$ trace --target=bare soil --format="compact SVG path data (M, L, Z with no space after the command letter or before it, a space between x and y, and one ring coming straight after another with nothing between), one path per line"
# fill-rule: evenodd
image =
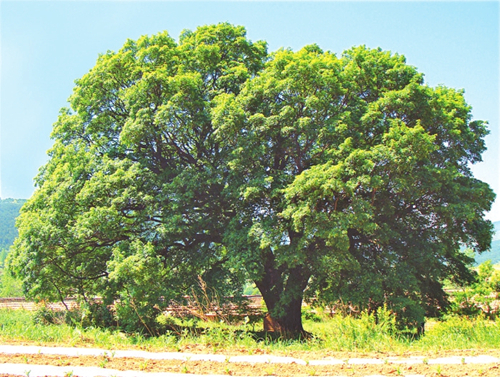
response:
M185 373L202 375L207 374L213 374L235 376L350 376L359 377L371 375L396 376L413 375L423 375L429 377L485 376L492 377L500 377L500 363L448 365L439 365L417 364L411 365L387 363L376 365L356 365L348 364L321 366L290 364L261 364L222 362L163 360L150 360L138 358L114 358L110 356L88 357L90 356L73 357L54 355L25 355L21 354L11 355L0 354L0 364L7 363L32 364L62 366L91 366L128 371ZM304 360L315 360L327 357L345 360L352 358L377 358L383 360L394 356L404 358L411 356L424 356L430 359L441 357L489 355L500 358L500 350L489 350L451 351L428 354L385 354L337 353L325 351L320 354L304 352L286 352L286 356L295 357ZM0 372L0 377L9 376ZM242 351L239 355L249 355ZM237 351L230 354L238 354ZM185 351L194 352L190 349Z

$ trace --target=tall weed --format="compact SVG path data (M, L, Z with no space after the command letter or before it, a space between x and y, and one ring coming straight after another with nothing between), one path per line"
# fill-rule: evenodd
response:
M336 351L365 352L425 352L462 349L500 349L500 320L492 321L483 317L471 318L450 316L441 321L430 322L427 331L419 339L403 335L396 329L393 315L386 311L380 311L377 315L362 313L359 318L321 315L304 320L304 329L313 335L308 339L296 340L274 339L261 331L250 331L248 326L242 325L238 326L217 322L199 322L197 327L179 327L178 332L170 331L163 335L154 337L137 334L125 334L115 330L96 328L84 328L74 324L43 324L34 322L34 313L21 310L0 310L0 341L20 341L41 344L76 346L91 346L108 349L138 348L153 350L166 350L177 351L189 348L205 352L225 352L237 350L249 353L270 352L286 353L290 351L308 351L313 352Z
M442 321L436 322L431 330L427 331L423 338L419 340L418 344L420 348L428 350L469 349L470 348L500 348L500 321L498 318L494 321L486 319L484 316L479 316L470 318L453 315L447 317Z

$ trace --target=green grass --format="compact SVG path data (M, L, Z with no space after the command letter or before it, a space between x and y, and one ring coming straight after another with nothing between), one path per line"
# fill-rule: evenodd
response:
M500 349L500 319L492 321L477 317L471 319L464 317L452 316L445 321L437 322L434 328L426 333L424 337L418 341L418 346L425 350L436 351L455 349Z
M186 329L152 338L148 338L141 335L128 335L115 331L93 328L84 329L64 324L58 325L43 325L33 323L33 313L25 311L0 310L0 341L32 343L43 345L76 346L85 346L109 349L137 348L141 349L177 351L198 349L204 352L233 351L241 351L251 354L258 352L286 353L290 351L303 351L322 352L326 351L383 352L403 353L408 352L432 352L464 349L500 349L500 320L490 321L483 318L470 319L458 317L450 317L445 320L431 323L430 329L419 339L394 334L390 323L376 324L373 317L364 315L357 319L348 317L335 316L331 318L324 317L321 321L304 320L304 328L313 334L312 338L306 341L288 340L273 340L256 336L251 327L235 326L219 323L201 323L197 325L204 328L202 332Z

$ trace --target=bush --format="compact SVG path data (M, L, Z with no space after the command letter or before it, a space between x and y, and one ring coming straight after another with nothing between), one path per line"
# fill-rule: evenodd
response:
M85 327L108 328L118 326L113 312L112 307L100 302L90 302L82 304L78 313L80 316L80 326Z
M16 279L10 275L7 271L0 267L0 297L23 297L22 284L21 280Z
M98 302L84 303L77 307L66 310L56 310L49 307L42 302L39 307L35 312L33 316L33 323L44 325L53 324L58 325L65 324L73 326L78 326L84 328L103 328L116 327L116 323L111 309L107 306Z
M451 293L451 304L448 310L448 313L457 315L476 316L484 314L490 319L494 319L498 316L499 308L500 278L500 270L495 270L490 260L478 265L477 272L477 281L469 286L459 287Z
M302 311L302 316L303 320L307 320L318 323L323 321L323 318L319 315L312 309L310 308L308 308Z
M51 324L57 324L64 323L64 320L61 322L61 318L60 314L63 312L57 312L52 310L45 306L41 306L40 308L36 310L33 316L33 322L36 324L46 325Z

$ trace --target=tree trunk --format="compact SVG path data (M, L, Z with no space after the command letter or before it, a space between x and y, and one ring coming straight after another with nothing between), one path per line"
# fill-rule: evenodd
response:
M310 275L306 273L303 266L298 266L288 269L281 266L277 267L272 253L268 253L265 260L264 268L264 272L260 279L255 280L255 284L260 291L266 304L268 311L265 321L265 330L270 331L277 332L286 337L291 337L304 336L306 333L302 327L301 312L303 296L303 292L307 285Z
M285 305L284 314L275 316L273 317L270 313L273 311L268 308L269 312L264 319L264 331L277 332L286 336L295 337L298 335L304 335L305 331L302 326L301 315L302 298L292 300L288 305Z

